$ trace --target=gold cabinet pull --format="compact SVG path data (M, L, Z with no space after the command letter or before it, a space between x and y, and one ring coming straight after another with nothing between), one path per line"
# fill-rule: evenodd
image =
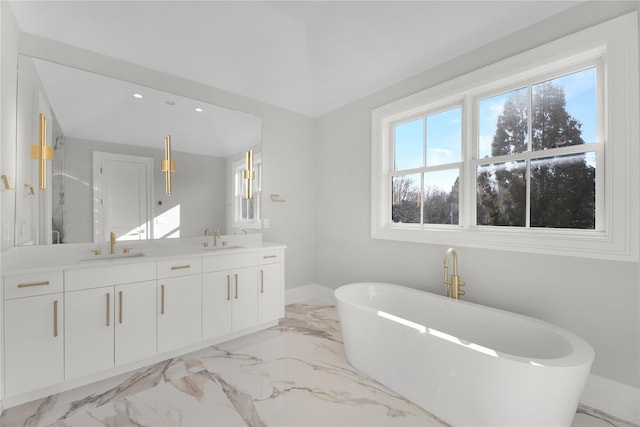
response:
M110 293L107 293L106 296L106 326L109 327L110 325Z
M268 259L277 258L277 255L267 255L262 257L264 258L262 259Z
M121 291L119 291L119 323L122 324L123 322L123 292Z
M227 300L230 300L230 275L227 275Z
M235 274L235 299L238 299L238 276L239 275Z
M187 265L172 266L171 269L172 270L187 269L191 267L191 266L187 264Z
M260 270L261 280L261 293L264 293L264 270Z
M165 308L165 285L161 285L161 314L164 314Z
M25 288L39 286L44 286L49 285L50 282L48 281L44 281L42 282L26 283L22 283L18 285L18 288Z
M58 302L56 299L53 304L53 313L54 317L53 321L53 327L54 329L53 336L56 337L58 336Z

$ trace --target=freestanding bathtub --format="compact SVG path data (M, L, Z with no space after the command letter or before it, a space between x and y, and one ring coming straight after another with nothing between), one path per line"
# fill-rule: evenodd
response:
M582 339L556 326L529 317L396 285L377 283L357 283L340 287L335 292L347 359L356 368L453 426L570 426L594 358L593 348Z

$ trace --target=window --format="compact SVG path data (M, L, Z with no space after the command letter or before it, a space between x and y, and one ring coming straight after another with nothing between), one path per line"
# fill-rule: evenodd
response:
M246 165L244 159L237 161L232 164L234 181L233 189L234 193L233 201L234 205L234 221L233 226L239 228L261 228L261 208L260 204L261 196L261 186L262 166L260 153L255 153L253 160L255 175L255 179L253 182L253 199L245 199L246 189L246 181L244 178L244 172Z
M478 116L477 125L477 156L471 162L475 178L476 210L475 225L583 229L601 229L603 210L597 208L596 202L604 198L603 186L595 183L605 177L597 172L597 161L604 149L603 141L596 137L603 109L595 92L602 93L602 80L597 77L604 73L601 63L593 65L586 63L586 68L542 81L535 81L517 89L474 100L473 104Z
M459 224L459 179L462 165L461 148L462 144L461 127L461 107L457 106L446 110L435 112L406 122L394 123L392 131L393 171L391 175L392 185L392 222L398 224L406 223L423 224Z
M637 17L631 14L479 70L372 111L372 237L377 238L637 261L638 255L638 70Z

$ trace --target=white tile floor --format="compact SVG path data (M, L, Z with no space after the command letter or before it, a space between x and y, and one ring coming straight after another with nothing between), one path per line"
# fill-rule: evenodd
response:
M287 317L276 327L225 343L153 365L133 373L110 379L5 410L0 419L1 427L24 426L60 426L79 427L102 426L387 426L444 426L448 424L353 369L344 358L341 335L335 307L315 300L304 304L294 304L287 307ZM573 427L602 426L629 427L633 425L612 418L591 409L580 407L573 423Z

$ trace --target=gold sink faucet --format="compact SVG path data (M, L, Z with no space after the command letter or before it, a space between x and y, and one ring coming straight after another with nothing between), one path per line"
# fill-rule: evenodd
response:
M211 236L211 232L209 228L206 228L204 232L204 236L207 237ZM209 244L208 241L205 241L203 244L204 247L208 247Z
M111 232L110 235L110 254L114 254L115 252L114 245L115 247L116 241L116 234L113 232Z
M457 253L453 248L449 248L445 256L444 263L444 282L445 286L446 296L456 299L460 299L460 295L465 295L465 291L460 288L465 285L465 281L461 280L458 274L458 266ZM448 273L449 259L453 256L453 274L450 279Z

